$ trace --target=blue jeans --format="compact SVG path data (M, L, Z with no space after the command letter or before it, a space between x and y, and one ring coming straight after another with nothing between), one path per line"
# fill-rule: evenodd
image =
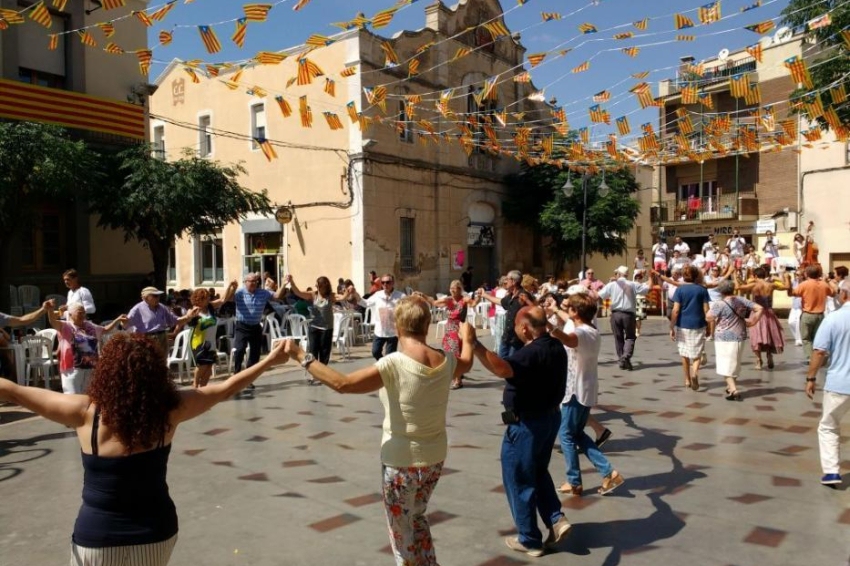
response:
M613 467L591 438L584 431L590 412L590 407L585 406L578 402L574 394L567 403L561 406L561 416L560 435L561 445L566 464L566 475L568 483L572 486L581 486L582 482L578 453L579 449L583 450L598 472L604 477L612 473Z
M510 343L503 341L499 343L498 350L498 354L500 358L504 359L516 352L517 348L511 345Z
M383 356L397 351L398 339L397 337L390 337L386 338L378 337L373 338L372 351L372 355L377 360L381 359Z
M503 482L511 513L519 535L519 541L528 548L542 548L543 537L536 520L536 514L539 514L548 529L564 515L551 477L548 470L553 444L557 436L560 418L556 410L549 414L523 420L519 423L507 425L501 448L501 462Z

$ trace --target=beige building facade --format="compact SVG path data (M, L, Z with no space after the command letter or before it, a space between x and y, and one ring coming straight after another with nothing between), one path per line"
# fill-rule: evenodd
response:
M483 123L493 124L498 110L549 116L547 104L528 100L534 85L509 80L524 60L525 51L515 36L493 41L491 35L462 31L503 14L498 0L465 0L450 8L438 2L425 8L425 27L386 38L358 28L332 37L329 45L311 51L301 46L285 52L286 58L277 64L253 64L224 70L216 77L201 76L194 82L182 63L173 62L156 81L159 89L151 101L150 137L163 156L171 160L187 149L226 163L243 162L248 172L239 182L255 191L267 190L271 202L292 212L291 222L282 225L273 218L248 218L208 237L176 241L168 285L177 287L220 286L250 271L268 271L276 278L290 272L302 288L313 286L317 276L351 278L361 292L368 290L367 272L394 273L399 288L412 287L432 293L442 291L470 265L474 267L474 284L493 282L500 273L513 268L536 272L531 232L505 223L500 214L506 175L518 171L519 163L512 157L487 150ZM502 75L489 98L476 102L486 78ZM324 73L307 81L295 78L305 70L305 59ZM268 160L255 140L268 139L278 157ZM466 133L474 143L467 151L457 140ZM410 74L409 60L419 60L419 74ZM312 124L306 127L303 104L310 109ZM436 108L442 93L447 101L441 112ZM351 102L361 118L350 116ZM392 51L398 64L387 66ZM457 123L465 122L469 130L464 134ZM471 114L479 119L474 125L467 122ZM333 81L333 95L328 92L328 81Z
M51 28L45 28L25 15L23 23L8 26L0 35L0 119L51 123L67 128L72 137L83 140L97 152L113 152L130 144L145 142L148 130L146 101L151 90L134 54L113 55L102 50L109 40L96 26L89 29L97 47L84 46L74 31L116 18L114 40L129 50L147 48L147 29L135 18L119 19L134 10L141 11L148 7L148 0L127 0L126 5L107 12L88 0L68 2L61 12L50 3L44 3L50 12ZM66 292L60 273L72 266L80 272L83 283L92 290L100 314L110 316L126 308L127 301L137 299L141 279L153 267L148 252L138 243L125 243L123 233L98 229L82 198L68 201L47 201L38 204L34 222L19 235L9 261L12 285L29 284L39 286L42 295ZM0 8L18 11L23 10L31 3L14 0L0 0ZM49 49L48 33L72 32L58 37L56 49Z

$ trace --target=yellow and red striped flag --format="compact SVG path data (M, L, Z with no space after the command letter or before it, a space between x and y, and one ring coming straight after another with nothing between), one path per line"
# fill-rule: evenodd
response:
M149 49L141 49L134 51L139 63L139 67L140 73L144 76L148 76L150 68L150 64L152 57L152 51Z
M235 24L235 30L231 38L231 39L239 48L243 48L247 32L247 18L243 18L236 19Z
M52 19L49 11L45 6L43 1L39 1L32 9L29 15L30 19L46 28L52 27Z
M371 24L374 29L379 29L385 27L390 24L398 8L394 7L377 12L371 19Z
M220 72L219 66L212 64L205 65L205 69L207 76L213 78L218 76Z
M607 110L603 109L598 104L593 106L589 107L589 116L592 123L601 123L610 124L610 116Z
M269 12L272 8L272 4L267 4L253 3L243 5L243 12L248 22L266 22Z
M527 71L523 71L513 77L513 82L520 83L527 83L531 82L531 75Z
M84 30L78 30L77 33L80 38L81 43L87 46L96 48L97 44L92 35L88 31Z
M300 10L310 2L310 0L298 0L298 1L293 7L293 11L298 11Z
M327 111L322 113L327 121L329 127L332 131L337 130L343 129L343 125L339 118L337 114Z
M642 71L644 72L635 73L631 75L631 77L640 80L648 77L650 73L649 71Z
M495 21L484 24L483 26L490 34L493 39L496 39L500 37L509 35L511 33L509 31L503 22L496 19Z
M329 78L326 78L324 89L324 92L332 97L335 97L335 81Z
M162 45L169 45L173 40L173 35L171 31L161 31L159 34L159 43Z
M674 14L674 24L676 30L684 29L694 27L694 22L686 15L676 13L678 14Z
M255 85L245 92L250 96L255 96L259 98L263 98L267 96L267 92L260 86Z
M198 29L201 39L207 52L211 54L218 53L221 49L221 44L213 28L207 25L199 25Z
M110 10L119 8L125 6L125 0L102 0L102 6L104 10Z
M184 67L183 70L188 74L190 78L193 83L200 83L200 80L195 71L195 70L189 67Z
M58 47L58 34L49 34L49 42L48 49L51 50L56 50Z
M253 59L262 65L275 65L279 64L287 58L287 55L281 53L265 51L259 51L254 57Z
M816 94L811 96L807 97L802 100L802 107L812 120L823 116L825 111L822 100L818 94Z
M784 61L784 65L789 69L793 81L801 85L807 89L813 89L813 83L807 66L804 60L796 55Z
M399 59L390 41L383 41L380 46L385 56L385 67L395 66L399 64Z
M644 18L643 20L637 21L632 24L635 28L641 31L645 31L647 29L649 20L648 18Z
M420 60L414 58L408 62L408 77L417 76L419 73Z
M730 93L733 98L744 98L749 90L749 85L748 76L741 74L731 76L729 84L730 88Z
M353 66L352 67L348 67L344 69L340 72L340 76L346 78L354 76L357 72L357 68Z
M113 23L109 22L104 22L96 24L99 29L103 32L105 37L109 38L113 37L115 33L115 29Z
M802 132L802 134L808 142L812 142L819 141L822 135L820 128L815 127L815 128Z
M841 104L847 100L847 95L844 83L839 85L830 89L830 93L832 104Z
M307 84L311 84L313 79L320 76L324 76L324 72L316 64L305 57L298 60L298 67L297 84L300 86Z
M761 105L761 92L758 83L751 83L749 89L745 95L745 100L746 104L751 105Z
M771 19L766 21L746 26L743 28L749 31L762 35L767 33L774 29L775 25Z
M548 53L538 53L532 54L527 56L528 61L532 68L533 68L540 64L546 57Z
M150 19L156 21L162 21L173 8L176 4L176 0L172 0L157 10L150 15Z
M589 70L590 66L590 62L589 61L585 61L571 70L571 73L574 74L581 73L586 71Z
M554 12L542 12L541 14L543 22L547 22L555 20L560 20L562 17L560 13Z
M845 45L849 50L850 48L850 29L845 29L840 32Z
M307 96L305 95L300 97L299 98L299 112L300 114L302 127L307 128L312 128L312 112L310 107L307 102Z
M335 43L336 40L320 34L313 34L305 41L305 45L312 47L317 48L325 47Z
M675 40L685 42L695 41L696 37L695 35L677 35Z
M125 50L116 44L112 42L108 42L104 49L104 51L110 54L120 55L125 53Z
M617 127L618 131L621 136L627 136L631 131L630 125L627 116L621 116L615 120Z
M597 33L597 28L593 24L585 22L578 26L578 30L583 34L588 34Z
M261 150L265 157L270 162L274 159L279 158L274 148L271 143L267 139L263 138L255 137L254 140L257 145Z
M290 104L280 95L276 95L275 99L279 107L284 118L288 118L292 114L292 110Z
M56 10L60 11L64 11L67 3L67 0L53 0L52 5Z
M693 85L688 85L681 88L682 103L687 105L692 104L698 104L698 94L697 87Z
M619 40L623 40L628 39L634 37L634 33L630 31L628 32L624 32L615 34L612 39Z
M751 55L757 62L761 63L763 58L763 49L761 43L757 43L753 45L746 48L747 53Z
M467 55L473 51L469 48L465 47L460 47L456 52L454 56L450 61L454 61L466 56Z
M679 131L683 134L687 135L693 133L694 130L692 121L685 107L679 107L676 112L678 119L678 123Z
M359 121L359 114L357 111L356 106L354 101L351 101L346 104L346 109L350 119L351 123L353 124Z
M721 7L720 0L716 0L715 2L701 6L698 10L698 17L702 24L707 25L719 21L721 18Z
M824 112L824 118L830 126L837 138L841 137L840 131L847 127L841 123L841 122L835 108L831 106L826 108Z
M635 46L631 46L633 47L622 48L621 51L628 56L634 58L639 54L640 50L640 48Z
M712 110L714 109L713 99L710 93L703 93L698 94L699 103L706 107L707 109Z
M604 90L593 95L593 101L598 103L601 102L607 102L610 98L610 91Z
M0 21L7 24L14 25L23 24L25 20L23 16L18 12L14 10L8 9L4 9L0 8Z
M132 14L143 24L147 27L151 27L153 24L153 22L145 11L133 11Z

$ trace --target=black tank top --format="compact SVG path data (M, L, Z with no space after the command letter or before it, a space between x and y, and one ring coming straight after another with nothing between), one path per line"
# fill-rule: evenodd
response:
M87 548L97 548L156 543L169 539L178 532L178 524L175 505L170 497L166 480L167 466L171 445L164 445L164 438L155 449L121 457L98 457L97 435L100 419L100 409L96 407L92 428L91 442L92 454L81 453L84 471L83 500L74 528L72 539L76 545Z

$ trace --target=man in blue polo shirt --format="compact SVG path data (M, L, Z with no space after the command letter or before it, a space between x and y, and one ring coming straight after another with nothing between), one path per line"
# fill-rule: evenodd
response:
M571 527L563 512L553 481L548 471L553 444L556 440L561 421L559 405L566 389L567 355L561 343L546 332L546 316L540 307L526 306L517 311L513 330L523 346L504 359L475 341L474 353L484 366L495 375L506 380L503 396L503 422L507 425L501 449L502 476L506 494L518 535L505 539L506 545L513 550L537 557L543 555L547 547L554 546L564 538ZM538 512L549 531L548 537L544 540L536 519Z
M251 347L246 367L250 367L259 361L263 336L262 334L264 310L269 301L273 299L280 300L287 288L282 284L275 294L261 287L260 273L250 273L245 276L244 287L238 289L234 294L233 298L236 308L236 322L234 328L234 373L240 372L247 348ZM255 388L254 384L250 384L245 390L245 394L252 394Z
M811 400L814 396L818 369L822 366L828 357L829 366L826 373L822 403L822 416L818 428L820 457L823 474L821 481L822 485L832 486L841 484L840 465L840 423L842 418L850 409L850 289L839 288L834 298L840 307L823 321L817 331L812 346L813 350L806 379L806 393Z

